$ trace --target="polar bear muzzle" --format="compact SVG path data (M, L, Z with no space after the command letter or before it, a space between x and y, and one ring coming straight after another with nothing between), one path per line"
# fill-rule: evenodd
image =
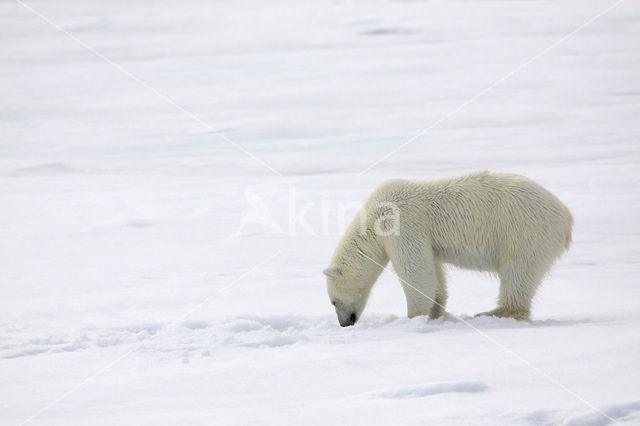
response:
M353 326L356 322L357 321L357 317L355 312L351 312L348 316L349 317L344 317L339 314L338 315L339 322L342 327Z
M335 308L339 323L342 327L353 326L357 321L357 315L355 311L351 308L346 305L339 300L336 300L331 303L335 306Z

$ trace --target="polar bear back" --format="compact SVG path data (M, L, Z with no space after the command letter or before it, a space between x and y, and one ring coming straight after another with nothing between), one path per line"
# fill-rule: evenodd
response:
M380 185L365 204L373 205L382 201L395 203L400 213L400 234L420 235L429 239L435 260L456 265L464 268L498 272L502 266L516 262L525 263L529 262L552 263L570 244L573 219L569 210L558 198L530 179L518 175L497 173L481 172L460 177L432 182L415 182L403 180L391 180Z

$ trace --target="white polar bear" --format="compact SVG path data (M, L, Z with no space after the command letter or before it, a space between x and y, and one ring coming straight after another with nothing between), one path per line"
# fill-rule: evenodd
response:
M336 310L340 326L354 325L363 311L372 286L390 259L400 280L407 300L408 316L427 315L434 319L443 315L447 298L447 291L443 267L445 263L464 268L495 273L501 278L496 310L480 314L528 320L533 297L544 276L556 260L570 245L573 219L569 210L559 199L536 183L519 175L490 173L485 171L455 178L430 182L415 182L397 179L385 182L372 193L338 244L329 267L323 271L326 276L329 297Z

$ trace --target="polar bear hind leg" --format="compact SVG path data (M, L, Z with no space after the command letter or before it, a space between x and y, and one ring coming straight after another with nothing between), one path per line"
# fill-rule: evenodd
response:
M517 320L530 320L530 313L532 300L545 275L552 266L553 261L543 260L538 260L535 264L523 259L523 261L512 263L505 267L500 268L499 274L500 280L500 287L498 299L498 307L492 311L481 313L476 315L503 317L513 318Z

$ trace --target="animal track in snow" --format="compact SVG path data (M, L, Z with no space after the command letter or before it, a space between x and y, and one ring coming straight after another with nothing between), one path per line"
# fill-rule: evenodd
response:
M215 351L231 347L262 348L287 346L307 342L323 342L327 344L342 344L352 342L386 339L394 339L401 335L468 330L468 325L461 322L447 321L429 321L424 317L402 318L392 315L366 314L355 327L341 328L333 316L270 315L266 316L240 316L214 320L187 319L177 324L147 323L137 323L121 326L98 328L94 327L60 331L53 334L38 335L36 330L22 329L1 335L0 358L12 358L57 352L70 352L94 347L105 348L123 345L144 343L144 350L162 352ZM523 323L510 319L483 317L467 319L477 328L491 329L563 326L580 322L560 321L535 321L531 323Z
M640 401L633 401L635 402L614 404L603 407L601 411L611 418L617 421L623 421L640 420ZM594 411L587 414L574 416L564 421L562 424L566 426L603 426L612 423L609 419L600 413Z
M408 386L385 390L373 393L372 396L383 398L403 399L406 398L417 398L435 395L445 393L477 393L486 391L488 387L485 383L477 381L462 381L458 382L443 382L412 386Z

